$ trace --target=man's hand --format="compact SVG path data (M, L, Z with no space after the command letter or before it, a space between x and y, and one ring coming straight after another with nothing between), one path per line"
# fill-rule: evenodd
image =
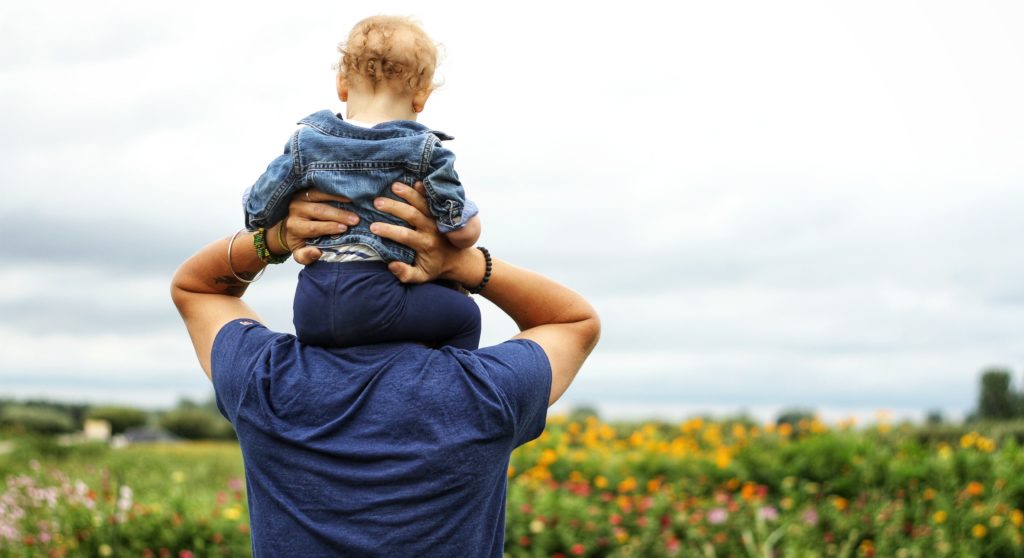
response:
M403 283L421 283L440 278L455 280L465 285L474 285L481 280L484 267L481 253L476 250L455 248L437 229L436 224L429 211L422 183L417 183L414 188L401 183L394 183L391 190L408 203L404 203L384 197L377 198L374 203L377 209L390 214L408 223L413 229L380 222L373 223L370 228L372 233L407 246L416 252L414 266L401 262L391 262L388 269ZM479 273L469 272L474 266L459 265L470 259L479 261Z
M331 195L314 189L306 189L296 193L290 202L288 215L281 225L285 227L284 239L297 263L307 265L317 260L322 252L314 246L305 246L305 241L319 236L340 234L348 230L348 226L356 225L359 221L359 217L353 213L322 202L333 201L349 203L349 198Z

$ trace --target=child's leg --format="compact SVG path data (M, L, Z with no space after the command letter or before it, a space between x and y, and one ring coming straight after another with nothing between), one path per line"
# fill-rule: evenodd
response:
M398 341L418 341L439 345L450 345L467 349L477 349L480 335L480 313L476 303L467 296L438 284L403 285L388 271L385 264L377 262L343 263L316 262L301 271L295 296L293 321L299 340L310 344L339 347Z
M481 330L481 316L479 308L471 297L437 283L428 283L412 285L401 285L406 291L400 314L395 315L388 334L395 336L394 340L409 339L426 341L441 346L448 345L469 350L478 349Z

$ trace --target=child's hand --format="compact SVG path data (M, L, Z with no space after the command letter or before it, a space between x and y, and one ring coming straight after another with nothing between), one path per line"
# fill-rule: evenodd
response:
M288 215L281 224L285 227L284 240L297 263L307 265L317 260L321 253L319 249L304 244L306 240L320 236L340 234L347 230L348 226L358 224L359 218L356 214L322 202L326 201L351 202L348 198L332 195L313 189L306 189L296 193L290 202Z
M475 215L467 221L465 225L461 228L450 232L445 235L452 244L459 248L469 248L475 245L480 236L481 230L481 223L478 215Z

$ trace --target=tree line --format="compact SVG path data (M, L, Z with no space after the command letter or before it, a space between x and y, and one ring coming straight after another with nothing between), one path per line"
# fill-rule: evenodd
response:
M12 399L0 399L0 431L50 435L65 434L82 431L86 419L104 420L110 424L112 434L122 434L141 428L161 429L182 439L235 439L235 434L229 422L221 416L216 407L215 399L211 398L201 403L183 398L174 409L163 411L148 411L127 406L106 405L100 406L39 400L16 401ZM981 371L977 406L967 417L967 422L983 421L1006 421L1024 418L1024 391L1014 388L1011 371L1007 368L993 367ZM787 409L780 414L777 423L792 422L813 417L814 413L809 409ZM943 423L940 412L931 412L928 417L928 423ZM581 407L573 413L586 412L596 414L596 410Z
M103 420L110 424L112 435L124 434L142 429L161 430L183 439L234 439L235 435L230 423L222 417L216 407L215 399L200 403L187 399L180 400L175 408L164 411L148 411L128 406L110 405L95 406L39 400L16 401L12 399L0 399L0 430L19 433L51 435L68 434L82 431L86 420Z

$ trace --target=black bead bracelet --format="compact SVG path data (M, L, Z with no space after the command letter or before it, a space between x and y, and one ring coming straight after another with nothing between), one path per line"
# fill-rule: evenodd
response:
M485 273L480 283L476 286L466 290L471 294L478 294L485 288L489 281L492 270L492 261L490 253L485 247L479 246L477 248L482 252L485 258Z

